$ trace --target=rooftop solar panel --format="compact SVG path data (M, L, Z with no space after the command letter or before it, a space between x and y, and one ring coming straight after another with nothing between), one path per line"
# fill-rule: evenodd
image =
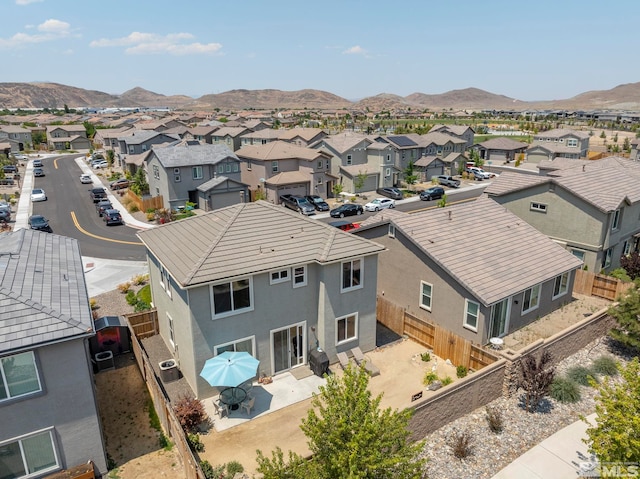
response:
M401 147L417 146L417 143L405 136L389 136L388 139L397 145Z

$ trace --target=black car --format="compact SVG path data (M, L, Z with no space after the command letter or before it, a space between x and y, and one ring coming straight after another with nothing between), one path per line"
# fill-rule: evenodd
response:
M344 204L330 211L330 217L341 218L348 216L361 215L364 211L362 205L351 203L347 204Z
M328 204L324 199L317 195L308 195L304 197L312 204L312 205L316 210L321 211L328 211L331 209L330 208Z
M403 199L404 195L403 195L402 191L397 188L393 187L384 187L376 190L377 193L384 196L388 197L392 199L397 199L395 200Z
M102 216L104 221L107 225L119 224L123 224L123 220L121 215L117 209L108 209L104 211Z
M100 217L106 211L104 210L113 209L113 206L111 202L107 199L105 200L101 200L97 203L96 204L96 211Z
M28 222L31 229L36 230L52 233L52 229L49 224L48 220L42 215L33 215L29 217Z
M441 198L445 195L445 191L442 187L436 186L438 187L432 187L425 190L420 193L420 199L428 201Z

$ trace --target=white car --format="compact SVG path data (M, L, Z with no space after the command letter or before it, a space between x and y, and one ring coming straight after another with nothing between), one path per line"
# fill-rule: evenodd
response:
M45 191L42 189L33 189L31 193L31 202L47 201L47 197Z
M92 184L93 182L91 176L87 174L84 174L80 176L80 180L82 184Z
M495 176L494 174L487 172L482 169L478 167L471 167L466 170L470 173L474 173L483 179L489 179Z
M395 200L388 198L377 198L369 202L364 207L366 211L378 211L382 209L391 208L395 208Z
M91 166L95 169L99 169L106 168L108 167L108 165L107 161L103 161L101 162L95 163Z

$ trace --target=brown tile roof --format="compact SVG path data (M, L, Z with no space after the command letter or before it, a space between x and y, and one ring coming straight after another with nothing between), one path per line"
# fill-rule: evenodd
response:
M508 138L501 137L490 139L478 144L486 149L499 150L505 150L510 151L527 148L529 145L528 143L516 141Z
M494 178L484 192L490 196L499 196L516 191L524 189L551 181L551 177L505 171L498 177Z
M305 217L285 208L262 201L251 203L242 203L137 233L139 238L182 287L189 287L306 263L330 263L358 256L376 254L385 248L369 240L354 236L317 220Z
M264 182L270 185L280 185L298 183L309 183L311 178L303 173L299 171L287 171L285 172L281 172L269 178Z
M345 132L338 134L329 136L321 140L335 150L340 153L346 152L357 145L363 142L371 143L367 136L363 134L351 132Z
M220 137L229 136L233 138L242 134L247 133L248 129L244 127L239 126L235 127L226 126L218 129L213 133L213 137Z
M306 141L310 141L317 136L322 134L325 132L319 128L291 128L293 129L283 130L280 139L288 141L293 139L299 137Z
M285 141L277 140L279 141L273 141L263 145L246 145L235 152L238 157L261 161L272 161L284 159L299 159L309 161L313 161L319 158L325 158L329 155L318 150L293 144Z
M367 227L389 221L428 256L450 274L477 299L487 306L542 282L547 281L563 273L578 268L583 264L580 260L508 210L489 198L482 197L475 201L409 214L396 211L386 211L369 218L361 223L360 230L364 231Z

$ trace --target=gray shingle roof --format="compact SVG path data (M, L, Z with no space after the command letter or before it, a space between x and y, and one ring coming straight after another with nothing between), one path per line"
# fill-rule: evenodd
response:
M535 139L544 138L562 138L568 136L573 136L578 138L583 139L589 138L589 133L584 131L575 130L569 129L553 129L548 131L540 132L535 135Z
M138 233L139 237L151 252L164 266L179 284L186 287L307 263L327 263L357 256L375 254L385 248L371 241L351 235L314 219L307 218L288 209L262 201L235 205Z
M475 201L409 214L396 211L381 212L361 223L360 231L384 221L391 221L399 230L486 306L581 266L582 262L573 255L502 206L488 198L482 197Z
M84 276L82 260L77 240L57 235L25 229L0 235L0 353L55 341L69 339L93 333L93 323Z
M478 144L486 149L511 151L514 150L523 149L529 147L528 143L516 141L508 138L501 137L490 139Z
M216 164L227 158L238 160L237 156L226 145L218 144L202 144L190 145L184 142L180 144L154 148L151 153L156 156L162 165L166 168L185 166L190 166Z
M163 136L168 137L174 140L180 140L180 136L175 134L167 134L162 132L158 132L153 130L137 130L131 135L118 137L118 141L125 141L127 145L132 145L141 144L155 137L159 136Z

